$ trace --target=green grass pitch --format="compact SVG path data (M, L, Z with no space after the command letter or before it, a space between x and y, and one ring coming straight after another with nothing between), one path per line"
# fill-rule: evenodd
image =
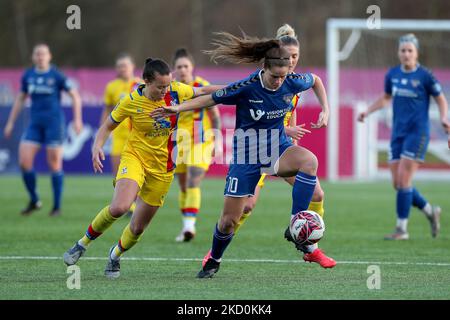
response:
M361 184L352 183L322 184L326 193L325 236L320 242L320 246L339 263L334 269L326 270L315 264L304 263L292 244L283 239L283 233L290 217L291 189L285 182L274 179L267 181L256 209L226 251L220 270L213 279L195 279L201 259L210 246L213 228L221 211L224 180L206 179L203 184L202 210L197 225L198 236L192 242L179 244L173 240L181 228L176 181L172 186L164 207L160 210L140 242L123 257L121 278L114 280L105 279L103 272L109 248L119 237L129 218L124 217L93 243L78 264L81 272L81 289L68 289L66 283L69 276L61 255L80 238L96 213L111 200L112 192L111 179L107 177L67 176L66 181L62 217L48 217L51 201L49 176L39 177L38 185L44 204L43 209L29 217L22 217L18 213L25 204L26 195L19 176L1 176L0 181L1 224L0 241L0 299L237 299L241 300L252 299L450 299L450 221L449 217L450 204L449 183L421 182L416 185L430 201L443 207L442 230L437 240L431 238L428 222L420 211L413 209L409 225L410 240L402 242L385 242L382 235L393 230L395 219L395 195L388 182ZM373 264L380 268L381 289L368 289L367 280L371 275L367 268Z

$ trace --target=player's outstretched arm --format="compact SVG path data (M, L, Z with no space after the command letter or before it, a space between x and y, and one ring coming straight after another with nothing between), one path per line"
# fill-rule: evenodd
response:
M209 86L199 87L195 87L194 89L195 97L201 96L204 95L211 94L218 90L223 88L227 86L225 85L207 85Z
M385 93L375 101L367 110L363 112L358 115L358 121L363 122L366 117L372 113L388 105L392 98L392 96L386 93Z
M201 96L195 98L191 100L186 101L179 105L175 106L162 107L154 110L150 113L151 117L157 119L164 118L170 115L181 112L201 109L205 108L210 107L216 104L213 99L211 94L207 95Z
M12 133L14 126L16 120L18 116L24 105L25 99L27 98L27 94L23 92L20 92L16 99L9 115L9 116L8 120L4 129L4 138L9 139Z
M103 173L103 166L102 162L106 159L103 151L103 147L110 134L118 125L118 123L113 122L109 116L102 125L97 132L92 149L92 160L93 168L95 173L99 172Z
M83 125L82 120L82 111L81 98L77 90L73 89L72 89L67 93L71 96L73 104L73 125L75 132L77 135L81 133Z
M327 126L329 117L329 108L327 96L325 88L321 79L317 75L313 74L314 80L313 90L321 106L322 110L316 123L311 123L311 128L316 129Z

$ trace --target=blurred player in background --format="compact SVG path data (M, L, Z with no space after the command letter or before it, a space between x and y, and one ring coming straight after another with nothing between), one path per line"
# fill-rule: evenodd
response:
M108 116L121 99L135 90L141 81L142 80L134 75L135 65L133 58L128 54L122 54L117 57L115 67L117 74L116 78L108 83L105 89L104 98L105 107L102 113L100 125L103 124ZM131 130L131 122L127 117L112 133L112 144L110 156L112 172L113 177L116 177L120 161L120 157L125 145ZM134 201L130 208L129 215L134 209L136 204Z
M280 40L281 44L290 54L289 73L293 73L299 60L300 50L300 44L293 28L286 23L277 30L276 39ZM304 128L305 124L297 125L296 108L300 107L299 102L300 94L295 94L291 102L291 110L285 114L284 125L286 133L292 140L293 144L297 144L297 140L299 140L306 134L311 132ZM334 259L327 257L322 250L318 249L318 245L314 244L306 248L302 248L304 253L303 260L310 262L316 262L325 268L333 268L336 264ZM247 218L250 216L257 202L261 188L263 188L265 179L267 175L263 174L256 187L254 195L247 198L243 213L234 231L235 235L242 226ZM308 210L314 211L323 217L324 213L324 192L320 185L319 179L317 179L317 183L315 187L313 196L308 208ZM295 177L286 177L285 179L289 184L294 185L295 181ZM210 250L203 260L203 264L209 259L211 252Z
M104 98L105 107L102 113L100 124L103 124L106 119L121 99L135 90L141 81L142 80L134 75L135 65L133 58L128 54L122 54L117 57L115 67L117 74L116 78L108 83L105 89ZM120 161L120 156L131 131L131 121L126 118L112 133L111 163L112 169L112 173L115 178L117 172Z
M327 125L329 113L326 91L320 78L310 73L300 74L289 74L290 54L277 39L262 40L245 36L240 38L227 33L220 33L221 38L213 43L218 47L209 51L213 59L222 59L235 63L258 63L263 61L263 68L254 72L249 76L209 95L192 100L175 107L159 109L151 113L156 118L169 114L204 108L221 103L229 105L236 105L236 128L233 140L233 159L228 171L224 193L224 205L222 214L216 226L213 236L211 255L198 274L197 278L210 278L219 270L222 255L232 240L235 228L242 215L248 196L252 196L263 171L282 177L296 177L292 192L292 201L291 218L297 213L307 209L312 198L316 183L317 159L313 153L303 147L293 145L285 133L284 126L284 117L295 94L312 88L317 96L322 109L317 122L311 128L320 128ZM268 159L262 152L261 147L272 151ZM252 135L250 139L244 138L248 134Z
M33 50L32 57L33 67L26 70L22 77L20 92L13 106L3 133L7 139L11 136L15 122L25 103L27 97L31 97L30 121L26 129L19 146L19 159L23 180L30 197L27 207L20 212L24 215L28 215L43 206L37 191L36 174L33 169L35 157L42 145L45 145L48 165L51 172L51 176L53 195L53 206L50 212L51 217L61 215L61 204L64 175L62 166L63 158L63 144L65 137L65 119L60 100L62 91L68 92L73 102L73 127L76 134L80 133L82 129L82 121L81 100L77 91L68 80L51 62L52 56L47 44L37 44Z
M102 162L105 158L102 148L110 134L114 130L126 119L130 119L132 129L121 156L112 203L100 211L89 226L84 236L62 256L66 265L72 265L76 263L86 250L89 244L109 228L114 222L128 211L132 203L136 200L136 207L131 218L130 223L126 226L118 243L111 247L105 273L106 277L115 278L120 276L120 256L136 244L158 210L163 204L173 178L173 171L176 165L172 160L172 154L175 144L172 134L175 128L177 120L175 116L156 121L148 115L155 108L180 103L195 96L212 92L217 88L211 87L194 88L172 80L170 68L164 61L148 58L145 64L143 75L144 84L138 86L136 90L124 97L114 109L98 131L94 142L92 154L93 167L95 172L102 172L103 166Z
M179 204L183 219L183 224L181 232L176 238L177 242L189 241L195 236L196 232L195 224L201 205L201 192L200 185L208 169L214 152L216 157L222 149L221 141L215 138L210 129L219 130L221 127L220 116L217 106L213 106L205 110L204 109L184 112L178 115L177 134L177 146L178 150L177 161L175 172L177 175L180 188L179 197ZM194 61L192 56L186 49L180 48L175 53L173 61L173 65L177 80L192 87L201 87L208 86L209 82L198 76L194 76ZM219 146L214 147L215 141Z
M393 185L397 192L396 204L397 218L396 228L393 234L386 235L385 240L405 240L409 239L407 227L411 206L415 206L423 212L431 224L432 237L436 237L439 233L441 208L437 206L432 206L419 192L413 185L412 181L415 173L424 161L429 139L429 115L430 95L434 97L439 109L441 122L444 129L449 133L450 125L448 118L448 105L439 83L428 69L419 64L418 60L419 52L419 40L412 34L407 34L399 38L398 58L401 64L390 69L386 75L384 94L371 105L366 111L359 114L358 120L362 122L370 114L390 104L392 99L393 111L393 120L389 163L393 181Z

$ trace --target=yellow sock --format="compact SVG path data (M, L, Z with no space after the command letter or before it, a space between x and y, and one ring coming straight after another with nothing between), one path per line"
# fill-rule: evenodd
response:
M87 247L91 241L96 239L99 236L115 222L117 218L112 217L109 210L109 206L104 207L96 216L90 225L89 225L88 229L83 237L79 242L82 246Z
M179 206L181 212L185 207L186 197L186 192L184 192L180 190L179 193Z
M250 216L252 212L250 211L246 213L243 213L243 214L240 219L238 223L235 228L234 233L235 235L241 227L249 216Z
M139 240L142 235L142 234L138 235L134 235L131 231L129 223L124 229L121 237L118 244L115 247L111 254L111 258L116 259L120 257L123 253L133 247Z
M317 213L323 218L324 214L324 210L323 201L324 200L317 202L310 202L308 209L309 210L313 211Z
M201 189L199 188L187 188L186 193L186 197L185 202L184 209L192 209L191 213L192 212L196 211L196 214L199 210L201 205Z

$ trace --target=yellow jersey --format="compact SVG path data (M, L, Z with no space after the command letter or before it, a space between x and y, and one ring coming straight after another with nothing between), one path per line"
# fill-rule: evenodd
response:
M168 106L180 104L186 100L191 99L194 95L194 90L190 86L174 81L172 81L164 99L157 101L153 101L144 96L143 91L146 85L139 85L137 89L122 99L110 114L111 119L116 123L120 123L127 119L130 119L132 128L123 152L124 155L130 153L140 160L146 171L150 173L164 173L172 171L175 167L172 155L176 142L172 138L172 134L177 124L177 116L175 115L162 119L156 120L149 115L150 112L162 106Z
M104 96L104 102L106 106L114 106L124 97L136 89L137 85L142 81L137 77L129 81L126 81L122 79L118 78L113 80L108 83L105 89ZM122 122L114 131L113 138L119 138L125 139L128 135L131 129L131 122L127 119Z
M207 142L212 140L213 135L205 136L205 132L211 128L211 122L207 114L207 109L199 109L201 110L188 111L180 113L178 119L178 130L177 143L182 143L183 138L188 132L191 138L191 145L201 143ZM204 79L198 76L188 84L192 87L201 87L210 85L210 83Z

